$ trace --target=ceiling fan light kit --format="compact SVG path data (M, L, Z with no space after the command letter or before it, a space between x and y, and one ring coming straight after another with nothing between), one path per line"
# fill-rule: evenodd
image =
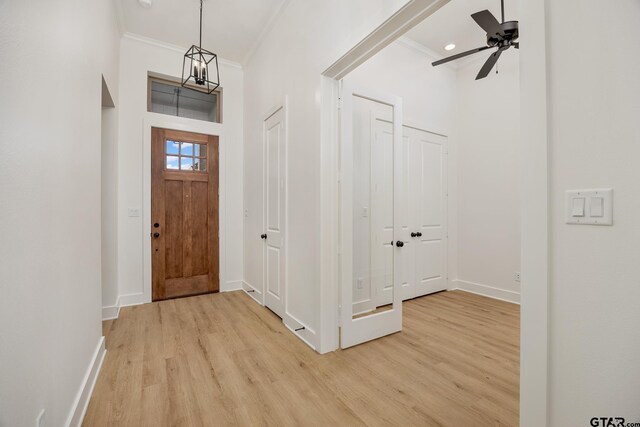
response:
M192 89L209 94L215 91L219 86L219 68L217 55L201 47L202 43L202 10L203 0L200 0L200 36L198 45L192 45L185 54L183 60L182 83L183 87L188 86ZM215 70L213 79L209 70L209 65L215 66Z
M497 48L497 50L489 56L476 77L477 80L487 77L497 62L503 52L511 47L519 48L519 42L516 41L519 38L518 21L504 21L504 0L501 0L502 23L498 22L492 13L487 10L480 11L471 15L474 20L486 33L486 46L481 47L457 54L432 63L432 66L437 66L455 60L489 49Z

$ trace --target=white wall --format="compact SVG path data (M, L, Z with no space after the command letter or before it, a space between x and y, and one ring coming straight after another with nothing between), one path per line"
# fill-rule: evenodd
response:
M30 2L11 0L0 2L0 118L0 192L2 199L0 212L0 426L33 426L42 407L46 410L44 423L49 426L61 426L67 423L93 356L101 342L101 227L101 94L103 73L118 105L118 36L113 2L89 2L66 0Z
M262 259L263 243L259 236L263 232L262 219L262 123L268 111L288 97L288 212L287 321L291 325L301 324L307 327L300 335L314 345L318 344L316 331L319 327L320 275L320 163L321 73L343 54L406 2L406 0L355 0L347 2L336 0L317 2L292 0L284 9L245 66L245 171L244 200L248 215L245 219L244 279L252 286L262 288Z
M121 39L120 90L118 163L118 274L120 305L149 302L143 291L144 264L143 259L143 226L144 214L140 217L128 217L128 208L143 209L143 139L145 118L153 116L160 120L198 123L187 119L179 119L169 116L147 112L147 77L149 72L177 77L181 76L183 55L186 49L158 43L135 36L127 35ZM225 199L221 201L220 214L221 239L224 245L221 256L225 263L221 270L221 291L240 287L242 278L243 212L242 190L243 186L243 71L238 65L220 59L220 79L223 92L222 107L224 138L221 142L225 146L220 148L221 156L221 193Z
M549 419L552 426L587 425L591 417L609 416L626 417L627 422L640 422L640 311L638 303L640 299L640 227L638 223L640 170L637 165L640 154L640 34L640 3L636 0L621 0L604 4L594 0L569 0L561 2L547 1L547 50L549 91L550 263L549 307ZM564 190L612 186L614 190L614 223L613 227L568 225L564 223ZM605 31L623 30L624 35L612 43L595 28Z
M476 75L489 54L479 54L469 63L463 63L457 73L457 110L453 136L457 144L457 219L457 271L451 272L451 276L457 279L453 286L519 303L520 285L515 279L515 273L520 271L520 201L521 195L519 179L520 149L520 105L519 52L512 48L502 55L498 64L499 73L495 75L495 70L483 79L475 81Z
M403 98L403 106L404 124L417 126L428 130L447 134L451 132L456 120L456 69L446 66L434 67L430 64L435 59L417 45L403 39L391 44L364 63L348 75L344 80Z

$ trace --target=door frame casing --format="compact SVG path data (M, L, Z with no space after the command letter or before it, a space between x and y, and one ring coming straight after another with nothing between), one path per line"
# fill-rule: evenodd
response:
M520 423L523 427L548 425L549 398L548 394L549 372L548 364L549 342L548 320L549 290L549 241L548 136L548 93L546 67L547 50L545 34L547 0L540 2L518 1L519 19L522 27L521 38L525 47L520 51L521 103L522 110L521 137L523 165L520 172L520 180L523 191L529 196L522 199L521 238L521 348L520 371ZM319 353L325 353L336 350L339 346L338 306L340 253L338 244L340 237L339 210L339 117L339 80L359 64L370 58L449 1L410 0L405 6L321 73L321 178L320 187L321 209L321 284L318 293L320 305ZM411 8L424 11L419 22L403 16L403 12Z
M219 220L218 228L219 244L219 282L220 292L223 292L236 289L228 289L226 278L226 255L224 249L227 236L225 232L226 216L226 174L225 155L226 151L224 131L224 126L219 123L207 122L150 112L146 112L143 119L143 130L142 175L143 179L142 194L143 203L141 217L142 222L143 268L142 288L140 293L120 296L121 306L140 304L152 302L152 282L151 201L151 131L153 127L181 131L199 133L218 137L219 163L219 177L218 198Z
M339 117L340 103L339 97L341 80L350 72L427 18L451 0L409 0L406 4L343 55L330 64L320 75L321 116L320 157L321 166L320 189L321 214L320 231L320 285L317 297L320 302L318 352L322 354L339 349L339 291L340 276L339 269L341 257L340 250L340 203L339 199L340 175L339 167L340 157L340 121Z

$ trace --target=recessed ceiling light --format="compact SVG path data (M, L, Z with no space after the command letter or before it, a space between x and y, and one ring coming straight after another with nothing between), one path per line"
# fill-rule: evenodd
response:
M448 44L444 47L445 50L450 51L454 49L455 49L456 45L452 43Z

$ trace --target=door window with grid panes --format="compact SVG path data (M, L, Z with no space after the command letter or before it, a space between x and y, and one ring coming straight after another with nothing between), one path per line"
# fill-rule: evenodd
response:
M203 172L206 171L207 157L206 144L168 140L166 142L166 170L195 171Z

